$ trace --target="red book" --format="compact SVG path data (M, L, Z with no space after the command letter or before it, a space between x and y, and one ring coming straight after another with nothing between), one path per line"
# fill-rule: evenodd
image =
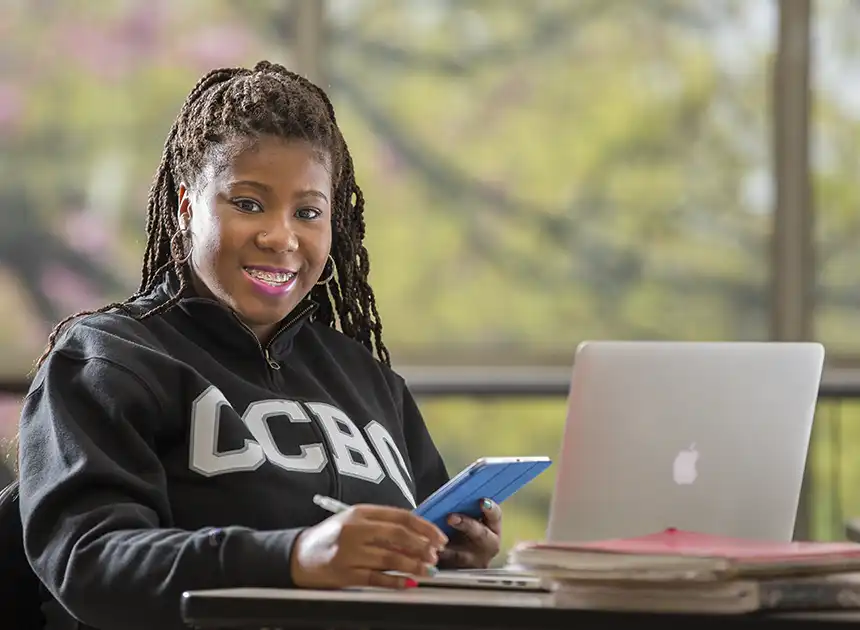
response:
M674 529L668 529L664 531L640 537L589 542L564 547L607 553L635 554L646 555L707 557L760 562L782 562L787 560L860 557L860 543L846 542L784 542L723 537Z
M533 570L604 579L712 579L745 576L799 575L860 570L860 543L842 542L781 542L732 538L671 529L640 537L577 543L519 543L511 553L511 563Z

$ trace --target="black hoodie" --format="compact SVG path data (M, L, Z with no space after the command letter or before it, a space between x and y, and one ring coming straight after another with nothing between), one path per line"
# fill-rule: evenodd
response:
M20 430L20 489L25 548L32 567L56 599L83 624L103 630L162 630L182 627L178 613L183 590L234 587L291 587L289 561L293 542L301 530L331 516L311 502L317 492L353 504L366 502L411 508L448 480L446 470L403 379L376 360L363 345L324 325L310 321L316 305L307 300L300 304L265 348L235 314L212 299L186 297L165 313L139 321L133 317L167 300L177 288L168 281L149 296L132 303L127 309L84 317L69 327L36 375L22 411Z

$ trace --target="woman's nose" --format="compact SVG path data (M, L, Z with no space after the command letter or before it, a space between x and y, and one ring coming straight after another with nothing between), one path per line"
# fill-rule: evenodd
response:
M292 252L297 250L299 245L297 233L290 226L287 222L279 222L278 226L270 226L269 230L260 232L256 239L258 247L262 249L269 249L278 252Z

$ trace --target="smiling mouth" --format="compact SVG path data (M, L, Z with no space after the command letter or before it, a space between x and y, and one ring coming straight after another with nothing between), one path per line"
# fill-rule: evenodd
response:
M254 268L245 267L244 271L253 278L273 287L279 287L287 284L295 278L296 273L291 271L270 271Z

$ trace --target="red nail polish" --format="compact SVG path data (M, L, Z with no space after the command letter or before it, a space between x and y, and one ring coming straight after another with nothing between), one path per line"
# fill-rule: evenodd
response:
M418 584L416 580L410 578L406 578L405 583L405 587L408 588L415 588L419 585Z

